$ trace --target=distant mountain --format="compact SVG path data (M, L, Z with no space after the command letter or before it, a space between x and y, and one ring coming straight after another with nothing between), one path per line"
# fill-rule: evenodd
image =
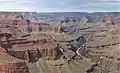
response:
M47 20L45 19L54 20L58 20L68 18L74 17L78 17L82 19L84 17L86 17L89 21L90 22L96 22L101 21L101 20L105 15L109 13L110 14L114 15L115 17L120 16L120 13L118 12L97 12L93 13L79 12L58 12L56 13L40 13L36 14L38 21L40 19ZM34 14L33 13L33 15L34 15Z
M82 12L55 12L51 13L53 12L49 13L45 13L47 12L43 13L29 12L0 12L0 16L2 16L3 13L5 16L8 15L6 16L11 15L15 15L15 17L19 18L17 17L21 17L23 19L38 20L43 20L54 21L59 20L57 21L64 19L62 20L67 19L76 19L74 18L78 19L79 17L79 21L81 19L88 19L88 22L95 22L95 23L102 20L109 21L111 21L111 19L115 21L117 20L118 22L120 19L120 12L96 12L92 13ZM112 14L112 18L111 16Z

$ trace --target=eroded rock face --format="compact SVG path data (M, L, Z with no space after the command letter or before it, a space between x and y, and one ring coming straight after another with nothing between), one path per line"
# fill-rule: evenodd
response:
M0 54L0 73L28 73L28 69L25 62L26 61L20 60L7 54L5 50L3 49L5 48L0 47L0 51L1 49Z
M22 51L10 51L9 53L10 55L15 57L19 59L27 60L28 58L28 52Z
M14 63L0 63L0 72L7 73L28 73L27 66L25 64L27 63L23 62L16 63L12 62Z
M86 57L91 59L93 62L97 64L98 65L93 67L88 71L91 71L87 73L111 73L115 71L118 71L119 73L120 69L120 64L119 66L120 62L119 57L120 54L119 49L119 42L120 44L119 37L119 33L120 35L119 31L120 32L118 27L114 27L112 28L111 26L111 29L107 31L100 31L104 33L102 34L106 34L106 36L98 36L102 38L95 37L98 35L93 33L94 35L92 36L94 36L93 40L91 40L87 42L86 41L86 46L87 50L91 50L90 51L87 55ZM95 32L95 33L99 33L100 34L99 32Z
M28 60L36 59L39 60L37 59L42 58L50 60L51 58L51 60L58 59L60 56L60 52L58 48L57 47L49 48L42 48L34 47L33 49L29 48L31 49L23 48L25 49L21 50L22 48L22 46L21 49L15 50L10 50L9 53L10 55L15 57L19 59Z
M39 58L43 58L45 60L55 60L60 58L61 54L59 48L54 40L53 40L49 38L43 38L35 40L33 39L26 39L14 37L13 36L12 34L6 34L8 33L1 32L0 34L1 36L1 41L0 39L1 44L0 42L1 47L5 47L3 48L1 48L0 51L0 72L7 73L28 73L28 69L26 65L26 62L25 61L31 62L35 62L39 60ZM8 35L9 35L11 36L9 37Z
M8 37L6 34L8 33L1 33L0 36L1 34L1 38L0 42L1 41L0 45L5 48L5 49L8 53L9 54L12 56L13 56L19 59L28 60L36 59L37 60L40 58L48 59L52 59L52 60L56 59L60 57L60 51L58 46L57 48L57 44L54 42L55 41L49 38L43 38L35 40L33 39L31 40L30 38L29 40L27 39L19 38L19 40L16 36L16 38L13 38L13 36ZM13 34L8 34L11 35Z
M117 16L113 14L108 14L103 16L102 21L110 25L119 25L120 21L120 16L119 15Z

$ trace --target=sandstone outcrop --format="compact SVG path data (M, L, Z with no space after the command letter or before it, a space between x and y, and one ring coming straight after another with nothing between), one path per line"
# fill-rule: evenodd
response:
M1 37L0 38L1 38L0 43L1 41L0 45L5 48L5 49L8 53L9 54L12 56L13 56L19 59L28 60L34 60L32 59L38 60L39 58L50 59L54 59L52 60L59 58L61 53L60 52L59 48L57 46L56 42L48 37L49 38L44 37L46 38L37 39L37 40L32 39L31 41L29 38L29 40L21 38L13 37L12 34L8 33L0 33Z
M5 49L1 47L0 48L0 73L28 73L28 69L26 64L25 61L17 59L18 58L13 57L6 53Z

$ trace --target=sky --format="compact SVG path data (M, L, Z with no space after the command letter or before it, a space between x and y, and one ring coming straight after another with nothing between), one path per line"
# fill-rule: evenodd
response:
M20 12L19 11L36 12L120 12L120 0L0 0L0 11L13 11L18 12L16 11Z

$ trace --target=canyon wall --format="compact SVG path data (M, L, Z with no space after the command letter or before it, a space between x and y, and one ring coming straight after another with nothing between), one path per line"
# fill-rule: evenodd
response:
M25 62L20 62L16 63L0 63L0 73L28 73L27 67Z

